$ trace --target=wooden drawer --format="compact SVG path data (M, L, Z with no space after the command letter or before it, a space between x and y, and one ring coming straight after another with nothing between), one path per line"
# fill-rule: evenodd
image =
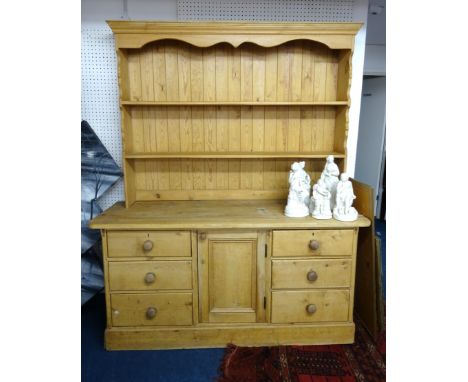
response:
M191 261L177 261L145 261L123 262L109 262L109 279L110 289L119 291L128 290L150 290L179 289L192 289L192 272Z
M147 326L168 325L172 326L177 325L192 325L192 293L172 292L165 293L143 294L111 294L111 313L113 326ZM151 308L155 309L154 318L149 315Z
M311 291L272 291L272 311L271 315L272 323L303 323L329 321L347 321L349 310L349 297L350 295L348 290L315 290ZM316 310L312 314L307 311L308 305L314 305Z
M108 231L108 257L132 257L136 256L147 257L169 256L186 257L191 256L191 243L190 232L182 231ZM145 241L152 249L144 249Z
M272 256L278 257L307 256L351 256L353 251L353 242L355 231L351 229L345 230L295 230L273 231L273 247ZM310 245L311 242L318 247L313 250Z
M352 263L350 259L302 259L298 260L272 260L272 289L311 288L349 287L351 284L351 269Z

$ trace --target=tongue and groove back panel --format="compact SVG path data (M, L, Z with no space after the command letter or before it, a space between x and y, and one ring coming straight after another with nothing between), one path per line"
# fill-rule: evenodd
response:
M327 155L333 154L341 171L345 170L349 99L350 65L352 46L348 49L332 49L319 42L296 38L269 48L245 41L237 47L222 41L207 47L200 47L174 39L161 39L134 49L118 48L127 207L138 201L161 200L244 199L280 199L288 197L288 175L292 161L305 160L307 170L315 182L320 175Z

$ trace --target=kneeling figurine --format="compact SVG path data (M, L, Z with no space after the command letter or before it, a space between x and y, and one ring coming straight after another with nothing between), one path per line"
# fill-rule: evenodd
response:
M309 208L311 212L312 217L319 219L332 219L332 214L330 204L332 193L328 189L322 176L312 188L312 196Z

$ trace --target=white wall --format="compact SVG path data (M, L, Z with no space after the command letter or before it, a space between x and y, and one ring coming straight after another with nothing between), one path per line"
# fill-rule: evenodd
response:
M386 45L366 45L366 49L364 67L364 75L369 75L386 76Z
M355 46L352 63L352 80L350 93L351 103L349 114L348 142L347 147L348 161L346 170L351 177L354 177L356 159L359 125L359 121L361 102L361 97L364 63L366 34L367 28L368 0L355 0L354 5L354 12L353 19L357 22L365 23L358 33L355 40Z
M108 65L109 69L115 70L115 57L109 59L109 54L115 55L107 48L105 57L102 42L110 38L112 34L105 21L111 19L152 20L177 20L177 0L128 0L126 12L123 0L82 0L82 64L92 70L82 72L82 76L95 76L92 80L82 79L82 118L87 120L106 146L117 162L121 165L121 153L117 152L120 145L114 142L120 140L120 127L117 122L112 122L112 127L101 118L96 118L97 115L103 115L103 108L117 102L114 106L118 108L118 102L111 98L98 101L86 99L96 94L85 88L91 82L95 88L107 86L100 77L93 72L92 65L101 65L105 59L112 61ZM347 151L348 155L347 172L353 177L355 170L362 83L364 68L364 62L366 35L366 26L368 11L368 0L354 0L352 21L364 23L356 38L352 66L352 80L350 92L351 104L349 115L349 123ZM104 208L123 198L123 189L121 182L100 200L100 204ZM85 48L93 49L93 43L95 51L88 55ZM289 7L294 3L284 0L285 7ZM255 2L249 1L251 7L255 12ZM116 89L112 89L108 94L115 94ZM320 0L325 6L333 1L324 2ZM91 46L83 47L83 41ZM104 93L101 89L99 95L104 97ZM85 60L97 60L91 63ZM327 21L332 17L337 17L331 14ZM324 21L322 19L307 21ZM116 82L110 86L116 86ZM84 34L87 38L83 39ZM93 33L95 38L93 42Z
M377 206L377 200L382 163L382 158L385 142L386 108L386 77L375 77L377 78L364 79L363 88L363 96L361 106L361 114L358 139L358 145L355 176L356 179L373 187L374 191L375 205L375 211Z
M364 75L383 77L364 80L361 104L357 152L356 165L354 178L374 187L374 195L377 199L379 191L379 184L382 160L385 148L386 110L386 99L385 95L386 89L386 0L370 0L366 39L364 69ZM380 203L375 203L376 208Z
M364 75L381 75L385 76L386 72L386 0L370 0L370 11L368 18L366 40L366 48L364 68ZM372 14L372 10L377 10L376 14Z

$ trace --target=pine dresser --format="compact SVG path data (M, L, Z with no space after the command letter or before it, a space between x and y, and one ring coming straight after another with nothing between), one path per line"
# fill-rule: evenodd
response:
M90 227L102 230L107 322L105 345L107 349L155 349L221 347L229 343L246 346L289 344L319 344L350 343L354 341L353 310L358 228L370 226L369 219L361 215L353 222L284 217L284 210L288 189L288 174L292 161L303 160L314 183L318 179L328 155L333 155L341 171L346 170L350 69L355 35L362 25L354 23L196 23L108 21L114 34L118 60L125 191L125 202L118 203L90 222Z

